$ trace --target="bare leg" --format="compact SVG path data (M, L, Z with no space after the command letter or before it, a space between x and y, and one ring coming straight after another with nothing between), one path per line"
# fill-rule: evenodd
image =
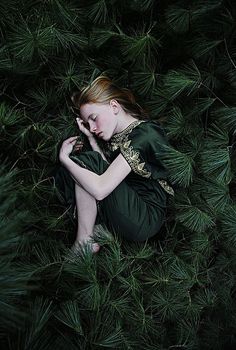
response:
M97 210L96 199L91 195L84 189L75 182L75 195L77 211L78 219L78 224L76 240L74 244L74 248L78 247L79 243L85 243L93 236L93 232L97 214ZM97 243L93 243L92 248L93 252L97 252L100 248L100 247Z

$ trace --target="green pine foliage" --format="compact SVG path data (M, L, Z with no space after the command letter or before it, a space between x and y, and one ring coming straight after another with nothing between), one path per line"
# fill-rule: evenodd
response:
M157 350L182 349L187 350L234 349L236 345L236 305L235 301L236 281L236 177L235 137L236 127L236 57L235 30L236 12L233 0L176 0L172 1L136 0L131 1L117 0L36 0L1 0L0 7L1 45L0 50L1 95L0 104L0 160L0 245L1 249L0 300L0 341L2 349L16 350L91 349L134 349ZM132 89L139 103L147 109L151 118L160 121L166 130L170 143L165 161L170 170L170 178L175 188L175 197L170 200L166 222L159 234L145 243L126 242L100 227L94 238L103 247L97 256L92 256L87 249L76 257L72 256L69 249L75 237L76 222L69 207L65 207L51 175L58 163L58 152L61 142L67 137L78 134L70 98L71 92L84 86L102 73L106 74L122 86Z

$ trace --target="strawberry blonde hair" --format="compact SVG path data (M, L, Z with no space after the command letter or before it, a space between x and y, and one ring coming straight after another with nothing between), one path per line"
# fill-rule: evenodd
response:
M72 94L71 99L75 107L79 109L83 105L89 103L95 103L108 104L111 99L115 99L122 107L125 112L130 114L138 119L148 119L148 115L146 111L136 102L133 93L128 89L118 87L109 77L102 75L97 77L94 81L80 91L78 91Z

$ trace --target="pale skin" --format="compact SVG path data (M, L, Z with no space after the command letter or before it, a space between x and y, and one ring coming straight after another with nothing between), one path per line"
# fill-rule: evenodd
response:
M63 166L66 167L75 182L75 193L78 218L78 223L77 234L73 249L77 249L80 245L89 241L93 235L94 226L97 214L97 209L96 200L101 200L108 196L125 178L131 171L130 166L121 153L118 155L103 174L99 175L91 171L80 166L71 160L69 156L73 149L77 140L77 136L66 139L62 144L59 155L59 159ZM90 103L82 105L80 109L81 118L77 118L77 123L79 128L88 138L92 149L98 151L105 161L105 157L98 145L94 136L100 137L107 142L113 135L122 131L132 122L136 120L134 117L124 111L122 107L116 100L112 99L109 103L105 104ZM97 243L92 243L92 251L95 252L99 251L100 247ZM77 145L75 149L80 150L83 145Z

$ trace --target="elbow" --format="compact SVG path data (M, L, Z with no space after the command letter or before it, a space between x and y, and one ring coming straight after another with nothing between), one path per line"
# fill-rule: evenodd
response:
M96 200L100 201L107 197L109 193L106 192L104 188L101 187L97 192L96 195Z
M100 201L104 199L106 196L101 192L99 192L97 193L95 199L96 197L96 200Z
M109 185L103 182L105 181L101 181L98 185L97 187L96 196L96 200L100 201L107 197L111 192L110 186L107 186Z

